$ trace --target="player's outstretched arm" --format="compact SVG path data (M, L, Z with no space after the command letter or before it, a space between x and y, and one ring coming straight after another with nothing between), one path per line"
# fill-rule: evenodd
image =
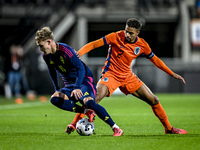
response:
M183 77L175 73L173 73L172 76L173 77L176 79L182 80L180 81L185 84L186 84L186 83Z
M177 74L172 71L170 70L172 69L170 69L166 66L164 62L155 55L149 60L154 64L154 65L168 74L176 79L182 80L180 81L185 84L186 84L186 83L184 79L184 78Z
M80 55L81 56L91 51L92 50L102 46L104 46L104 42L103 38L101 38L95 41L91 41L93 42L88 43L85 45L78 51Z

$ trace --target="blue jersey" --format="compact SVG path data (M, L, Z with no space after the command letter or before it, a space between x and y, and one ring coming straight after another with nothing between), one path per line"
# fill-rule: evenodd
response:
M79 59L75 53L74 49L69 46L69 45L62 43L57 43L57 49L55 53L53 54L43 55L43 57L48 67L51 78L55 88L55 90L59 90L58 78L57 77L57 72L59 73L63 81L64 81L65 87L73 88L75 89L79 89L81 88L81 84L85 81L89 81L93 83L93 75L89 68Z

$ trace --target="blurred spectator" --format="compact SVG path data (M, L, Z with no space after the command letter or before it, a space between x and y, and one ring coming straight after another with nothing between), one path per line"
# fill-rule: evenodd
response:
M11 61L10 59L11 63L10 69L7 74L8 85L5 85L5 91L6 97L11 98L13 94L17 97L21 97L21 90L23 89L24 92L29 96L30 93L28 83L24 72L23 63L23 48L19 45L13 45L10 47ZM9 90L10 87L10 92Z
M2 93L3 91L4 84L5 78L5 74L3 70L3 67L4 59L2 55L2 51L1 46L0 44L0 94L4 94Z

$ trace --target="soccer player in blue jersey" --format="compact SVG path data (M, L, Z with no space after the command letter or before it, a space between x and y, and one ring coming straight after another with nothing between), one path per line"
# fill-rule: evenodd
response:
M114 132L113 136L122 136L123 132L114 122L108 113L105 108L95 102L96 91L96 87L93 81L93 75L89 68L77 57L73 48L66 44L62 43L56 43L54 40L54 35L52 31L51 31L49 27L43 27L42 29L37 31L36 34L35 40L40 49L43 53L43 57L48 67L49 71L53 84L55 88L55 93L51 97L51 103L61 109L73 112L77 112L86 114L91 122L93 121L95 115L94 110L99 118L106 122L112 128ZM60 88L58 84L57 71L60 75L66 87ZM82 107L76 104L78 101L85 107Z

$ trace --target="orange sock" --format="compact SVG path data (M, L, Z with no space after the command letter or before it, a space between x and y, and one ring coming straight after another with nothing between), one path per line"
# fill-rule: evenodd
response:
M71 123L71 124L75 124L74 125L81 119L85 116L85 114L79 113L78 112Z
M166 130L170 130L168 131L172 130L172 127L169 122L165 111L160 103L160 101L157 105L153 106L151 106L154 113L159 119L160 121L163 125L165 129Z

